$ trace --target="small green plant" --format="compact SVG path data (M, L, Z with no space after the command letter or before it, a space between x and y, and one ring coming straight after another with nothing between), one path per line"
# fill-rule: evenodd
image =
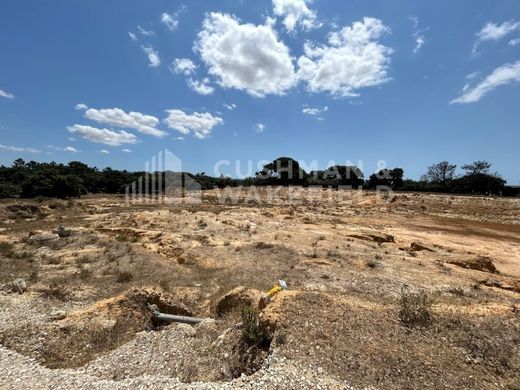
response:
M426 291L422 290L418 292L413 292L409 290L407 286L402 286L399 304L399 319L405 326L410 328L417 327L426 327L430 325L433 318L431 308L433 301Z
M247 345L256 346L263 348L269 347L272 340L272 336L267 327L260 322L257 310L250 306L244 306L242 309L242 339Z

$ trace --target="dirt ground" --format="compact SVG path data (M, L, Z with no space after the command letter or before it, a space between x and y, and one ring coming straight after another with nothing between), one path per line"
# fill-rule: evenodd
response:
M77 200L4 200L0 205L0 345L35 360L38 364L54 370L67 369L114 381L153 375L177 378L183 383L204 382L218 385L268 369L271 355L328 379L326 387L379 388L520 388L520 199L399 193L391 197L369 192L276 188L274 197L268 188L256 190L204 192L200 203L161 200L126 203L123 197L92 196ZM146 303L155 304L165 313L210 318L198 326L161 324L154 321ZM248 344L243 307L258 309L255 337L265 330L269 337ZM264 307L257 307L261 297L280 278L289 286ZM51 233L60 226L71 229L71 236L61 238ZM313 388L310 382L299 387Z

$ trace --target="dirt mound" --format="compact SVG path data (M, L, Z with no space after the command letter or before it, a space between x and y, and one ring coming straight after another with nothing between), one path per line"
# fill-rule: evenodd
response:
M262 295L260 291L253 289L248 289L244 287L240 286L234 289L227 294L217 302L215 306L214 311L217 317L221 317L232 311L240 311L243 307L248 306L255 308L258 308Z
M448 260L447 263L468 269L497 274L499 273L492 260L488 257L484 256L479 257L470 259L452 260Z
M82 366L102 354L117 348L133 339L139 331L156 329L151 312L145 307L146 303L155 304L162 312L173 314L190 316L194 315L187 308L177 302L174 295L166 294L157 290L144 288L145 289L132 289L121 295L98 302L84 310L80 310L69 314L60 315L56 320L51 319L50 323L33 327L29 326L21 326L3 334L1 343L23 354L34 356L44 365L51 368L73 368ZM42 341L33 339L39 333L47 333L46 338ZM38 344L42 345L34 351L33 347Z

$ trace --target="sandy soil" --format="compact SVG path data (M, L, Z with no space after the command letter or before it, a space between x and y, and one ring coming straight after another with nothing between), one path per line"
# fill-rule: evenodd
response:
M57 373L105 381L115 387L128 386L128 380L144 381L147 376L171 380L174 388L182 385L274 388L283 384L288 388L338 387L369 388L520 388L520 199L399 193L394 197L351 191L276 189L276 200L266 188L256 192L204 191L201 203L157 202L125 203L124 198L96 196L70 201L3 201L0 205L0 305L0 342L12 362L25 362L28 356L41 374ZM269 290L278 279L286 280L289 288L260 310L259 323L272 336L268 345L244 345L241 306L257 306L262 293ZM164 312L209 318L199 326L155 324L144 303L155 303ZM3 384L12 387L23 363L3 363L0 367ZM427 319L409 323L402 318L405 309L428 312ZM60 224L73 231L70 237L58 238L51 234ZM264 382L268 371L279 382ZM21 295L20 280L24 279L27 289ZM297 381L282 383L293 374ZM420 295L432 304L420 304ZM411 305L403 299L412 296Z

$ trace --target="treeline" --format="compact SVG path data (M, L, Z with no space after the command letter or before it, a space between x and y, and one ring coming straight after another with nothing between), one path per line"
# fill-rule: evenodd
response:
M490 173L491 164L484 161L478 161L462 166L463 174L456 175L456 166L445 161L432 165L419 181L404 179L404 172L403 168L383 169L366 178L361 169L354 166L334 165L325 170L306 172L295 159L287 157L281 157L266 165L253 177L242 179L233 179L222 176L217 178L209 176L204 173L193 174L185 172L157 172L153 173L121 171L108 168L100 169L75 161L66 164L27 162L21 159L15 160L10 167L0 166L0 198L13 197L53 197L62 198L77 197L89 193L121 194L134 183L133 191L145 193L160 193L171 187L182 187L202 190L232 186L271 185L321 186L331 188L362 188L373 189L384 186L394 190L440 192L448 193L520 196L519 188L505 186L506 182L496 173Z

